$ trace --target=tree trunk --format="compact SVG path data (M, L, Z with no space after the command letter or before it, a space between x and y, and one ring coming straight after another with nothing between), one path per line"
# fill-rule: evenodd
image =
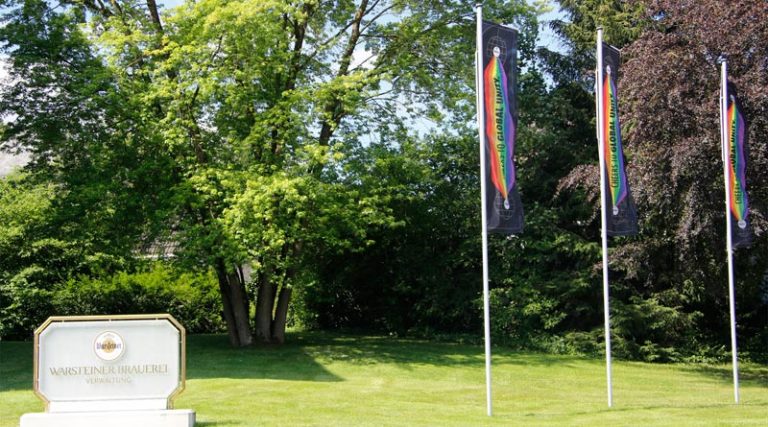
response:
M232 290L232 300L234 319L236 324L240 346L252 345L253 340L250 324L249 305L249 300L245 289L245 285L235 269L228 274L230 286Z
M223 260L217 260L216 271L221 295L225 321L226 322L230 342L232 346L239 347L250 345L253 340L249 322L248 297L247 299L244 284L240 278L236 271L228 272Z
M256 315L256 321L255 332L258 339L265 343L271 342L272 335L271 330L272 318L276 291L274 283L269 282L270 276L266 274L258 289Z
M292 291L291 286L283 286L280 290L271 331L272 339L275 343L283 344L285 341L285 333L288 309Z
M226 324L230 342L233 347L239 347L239 338L232 308L229 284L226 277L226 273L220 272L218 266L216 270L223 307L223 314Z

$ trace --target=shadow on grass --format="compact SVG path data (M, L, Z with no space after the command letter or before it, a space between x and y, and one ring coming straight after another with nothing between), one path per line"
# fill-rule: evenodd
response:
M450 366L475 366L481 369L484 365L484 354L482 346L434 342L383 336L343 335L333 332L313 332L288 333L285 345L256 345L245 348L231 348L225 334L189 335L187 346L187 379L227 378L238 379L268 379L327 382L344 381L341 377L327 370L323 364L336 361L358 365L372 365L382 363L396 364L406 370L419 365ZM0 391L32 389L32 361L33 355L31 342L0 342ZM501 349L495 352L497 364L548 365L566 366L572 362L585 359L576 357L517 353Z
M243 424L237 423L224 422L208 421L195 421L195 427L199 427L220 426L238 426Z
M15 390L23 390L27 389L31 391L33 386L33 342L12 342L0 341L0 392Z
M421 365L476 367L481 370L484 365L484 353L481 345L454 344L383 336L343 335L333 332L302 332L288 334L286 345L257 345L246 348L231 348L225 334L188 336L187 349L187 379L229 378L234 379L269 379L295 381L337 382L345 379L328 370L325 366L335 362L364 366L385 363L398 365L403 369L413 369ZM0 391L32 389L32 342L0 342ZM494 365L553 366L564 368L601 362L583 357L525 353L500 348L494 350ZM677 365L678 369L698 375L716 378L725 382L732 381L730 368L707 365ZM742 369L741 378L744 385L768 386L768 367L750 366Z
M592 416L613 414L620 413L635 413L639 415L646 411L673 410L702 410L725 409L734 408L736 404L732 403L704 403L676 403L649 405L637 405L629 403L626 404L618 403L612 408L604 407L599 409L569 412L569 415L576 417L581 416ZM763 403L742 403L737 404L741 407L754 407L758 408L763 406ZM538 413L526 413L522 415L529 418L542 416ZM639 420L635 423L626 425L642 425L642 421ZM713 425L723 425L714 421ZM693 425L708 425L705 423Z
M361 365L370 365L382 363L396 364L406 368L410 365L459 366L484 366L484 350L482 345L459 344L383 336L349 335L313 331L291 336L290 339L302 346L304 352L319 361L342 361L346 363ZM494 364L547 365L567 366L574 362L588 360L583 357L526 353L520 353L503 348L494 350Z
M482 345L471 345L382 336L371 336L350 334L344 335L334 332L310 331L291 334L287 339L291 341L285 348L293 348L316 361L324 364L328 362L339 361L350 364L365 365L384 363L396 364L405 369L411 366L425 365L442 366L475 366L481 369L484 365L484 350ZM541 353L519 352L501 347L493 350L495 366L510 365L569 368L576 368L593 364L602 365L604 360L582 356L558 355ZM704 377L714 378L730 383L732 379L731 367L725 366L672 364L677 369ZM768 387L768 366L751 364L741 366L740 377L742 384Z
M234 379L267 379L328 382L343 381L341 377L327 370L323 364L336 361L358 365L372 365L382 363L396 364L407 370L420 365L447 366L475 366L481 369L484 365L483 346L445 343L383 336L345 335L332 332L312 332L289 333L285 345L256 345L245 348L231 348L225 334L189 335L187 342L187 379L229 378ZM4 342L0 341L0 391L32 389L32 342ZM500 349L493 352L496 357L495 364L546 365L567 366L584 358L521 353Z
M749 385L751 386L768 387L768 366L759 366L750 364L745 366L743 365L739 367L739 384L743 386ZM730 365L715 366L713 365L685 365L680 368L687 372L714 378L726 383L733 383L733 371Z
M420 365L445 366L474 366L481 370L485 364L483 347L381 336L347 335L331 332L310 331L288 334L285 344L279 346L261 345L238 349L230 348L226 335L198 335L189 337L187 350L188 368L188 379L225 378L242 378L332 382L344 380L327 370L323 365L336 362L355 365L396 364L402 369L408 370ZM526 354L500 350L497 354L501 359L493 363L503 364L568 366L572 363L586 359L572 356L555 356L540 354Z
M326 382L343 381L340 377L328 371L310 355L305 352L302 343L290 335L284 345L258 345L242 348L231 348L226 335L194 335L187 338L187 379L229 378L234 379L269 379L301 381L315 381Z
M192 335L188 337L187 348L187 379L229 378L236 379L269 379L329 382L344 380L324 368L312 355L304 350L305 341L301 335L290 335L287 343L281 346L258 345L246 348L231 348L226 335ZM33 342L14 342L0 341L0 392L16 390L33 390Z

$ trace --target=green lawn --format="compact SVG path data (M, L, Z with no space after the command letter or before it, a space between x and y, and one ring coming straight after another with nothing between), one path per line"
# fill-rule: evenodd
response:
M199 426L308 425L326 426L347 425L457 425L590 425L768 425L768 366L742 365L742 404L733 404L730 366L662 365L616 361L614 365L614 408L606 407L604 363L600 359L521 353L495 348L493 373L494 387L494 418L485 416L484 359L481 347L389 338L301 332L288 335L289 344L281 347L229 348L225 336L189 336L187 389L176 402L176 407L195 409ZM0 427L17 425L21 413L43 411L43 406L32 393L32 343L0 342Z

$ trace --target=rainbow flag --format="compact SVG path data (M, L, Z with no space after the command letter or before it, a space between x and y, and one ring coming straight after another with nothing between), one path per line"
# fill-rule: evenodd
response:
M482 105L484 116L483 126L485 133L484 155L486 159L486 206L488 231L510 234L522 233L523 225L523 210L516 184L514 153L516 133L516 89L517 34L515 30L483 21L482 52L482 80L483 84Z
M746 187L747 139L747 123L743 114L743 110L738 98L735 85L729 82L727 88L728 100L726 109L725 122L726 149L728 161L729 201L729 208L732 221L732 247L744 247L751 245L751 236L749 220L749 202Z
M620 53L616 48L604 43L602 47L603 54L602 73L602 112L603 122L598 124L598 131L603 141L603 153L605 161L605 169L604 173L606 184L605 205L607 210L606 221L608 235L612 236L637 235L637 216L627 179L623 150L618 107L618 98L617 85L620 60Z
M487 116L485 122L487 145L490 158L490 176L495 189L504 197L505 206L509 205L507 198L509 191L515 185L515 171L513 159L515 136L515 125L511 116L511 106L507 89L509 85L507 75L498 57L492 56L484 72L484 105Z
M610 66L603 72L607 74L604 78L603 91L604 121L602 130L604 143L604 156L606 164L608 188L613 209L617 209L617 207L626 197L628 193L626 175L624 165L620 126L618 112L618 101L616 88L614 83L610 76L611 70Z

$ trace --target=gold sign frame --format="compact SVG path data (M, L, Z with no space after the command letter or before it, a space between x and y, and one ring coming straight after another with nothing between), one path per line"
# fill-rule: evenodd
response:
M56 323L98 321L105 321L160 320L166 320L178 330L180 335L180 378L179 383L172 393L167 397L167 409L173 409L174 400L186 389L186 330L174 317L169 314L165 313L163 314L112 315L55 316L50 317L34 331L33 366L33 391L36 396L45 403L47 413L50 402L46 396L39 390L40 334L52 324Z

